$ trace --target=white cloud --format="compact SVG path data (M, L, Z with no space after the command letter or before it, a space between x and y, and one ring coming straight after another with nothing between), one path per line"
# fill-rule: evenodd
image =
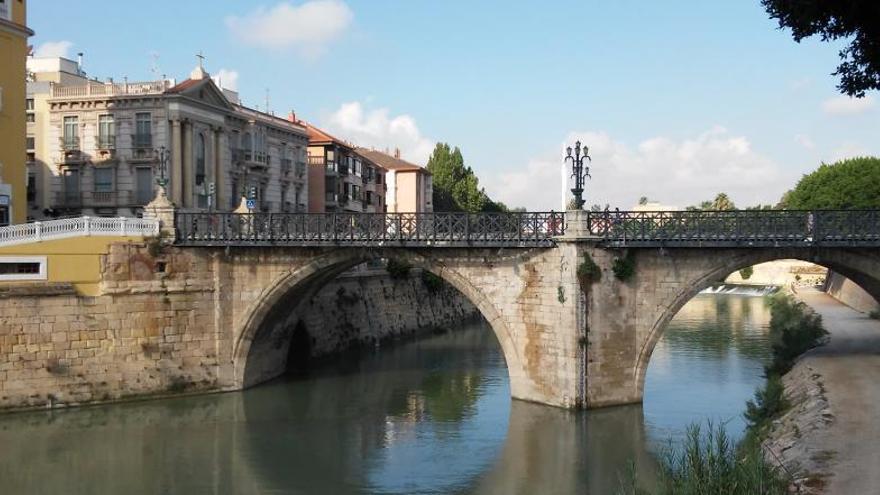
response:
M809 137L804 135L799 134L794 136L794 141L801 146L806 149L810 150L815 148L815 144Z
M631 208L642 195L661 203L682 208L712 198L719 192L727 192L738 205L746 206L759 203L775 202L796 178L796 174L783 173L774 162L754 151L746 137L732 135L724 128L716 127L689 139L677 140L661 137L646 139L634 147L615 139L606 132L571 132L563 143L574 143L577 139L590 146L592 179L587 180L585 197L588 205L609 203L612 207ZM558 151L529 161L523 168L499 175L496 180L485 180L489 194L511 206L524 206L530 210L559 209L563 207L563 177L570 173L570 166L562 170L563 144ZM566 192L566 201L571 194Z
M392 151L396 148L400 149L402 158L417 164L424 165L434 148L434 141L422 136L414 118L406 114L392 116L387 108L381 108L366 110L360 102L345 102L322 123L329 132L360 146Z
M73 44L71 41L48 41L41 44L35 48L34 53L35 57L62 57L69 58L69 51Z
M212 77L215 83L220 87L234 91L238 91L238 86L239 72L234 70L229 70L224 68L217 71Z
M822 109L826 114L840 116L856 115L864 113L872 109L875 104L873 97L869 95L862 98L854 98L841 95L825 100L822 104Z
M324 53L330 43L342 36L353 20L354 15L350 8L341 0L313 0L297 5L286 2L280 3L269 9L262 7L242 17L230 16L226 18L227 27L239 39L248 44L272 48L294 48L305 57L314 58Z

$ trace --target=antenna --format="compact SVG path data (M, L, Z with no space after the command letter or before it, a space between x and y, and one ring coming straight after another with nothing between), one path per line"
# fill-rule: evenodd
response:
M265 113L269 114L270 93L268 88L266 88L265 91Z

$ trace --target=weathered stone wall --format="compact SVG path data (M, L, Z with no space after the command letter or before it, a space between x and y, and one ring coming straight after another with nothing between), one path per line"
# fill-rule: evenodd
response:
M479 315L477 308L461 294L445 282L435 288L423 281L421 271L414 270L405 278L393 279L384 270L371 274L343 275L324 286L305 306L301 320L310 339L310 356L321 356L334 353L350 347L377 343L383 340L411 335L440 328L450 328L465 320Z

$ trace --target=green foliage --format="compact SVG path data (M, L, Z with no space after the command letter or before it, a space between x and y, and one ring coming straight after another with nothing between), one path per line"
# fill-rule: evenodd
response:
M740 275L743 280L747 280L750 279L754 272L754 268L751 266L739 270Z
M423 284L425 286L429 293L433 294L437 292L442 288L443 284L443 280L438 276L433 273L426 270L422 270L420 277Z
M793 39L797 42L817 34L825 42L841 40L847 45L839 51L840 63L833 75L839 76L838 90L850 96L863 97L866 91L880 89L880 32L877 28L880 23L880 8L875 0L798 1L786 0L762 0L762 5L771 18L777 20L780 28L787 28L791 30Z
M396 280L408 278L412 266L408 263L391 258L387 261L386 270L389 274L390 278Z
M869 317L873 319L880 320L880 309L873 309L875 310L870 311L868 315Z
M802 177L794 189L786 193L780 203L788 209L867 209L880 208L880 157L862 157L842 160L829 165L823 163L816 171Z
M732 210L736 209L736 206L726 193L722 193L717 194L714 200L710 201L704 201L694 206L690 206L685 209L689 211L710 210Z
M562 286L558 286L557 289L557 300L563 305L566 301L564 288Z
M784 386L779 375L768 375L768 377L763 388L756 391L754 395L754 400L747 401L746 408L744 415L749 424L750 428L758 432L763 431L766 426L773 420L779 417L790 406L784 396Z
M649 202L649 201L648 197L645 196L641 196L638 202L639 205L643 206L648 204Z
M463 157L458 147L452 148L446 143L438 143L427 163L426 169L433 174L433 203L435 211L492 212L506 212L510 209L502 203L493 201L487 196L484 189L480 187L479 180L473 170L465 165Z
M821 317L803 303L784 293L777 293L770 297L771 319L769 337L773 353L773 360L767 368L767 376L781 375L790 370L796 358L803 353L820 344L827 333L822 324Z
M592 259L588 253L584 253L584 260L578 265L576 273L583 290L584 289L591 284L601 280L601 269Z
M788 481L780 471L765 461L759 445L747 442L736 445L730 441L723 427L709 423L705 433L695 424L689 425L684 443L678 450L668 449L662 458L658 470L658 481L654 491L638 489L634 468L630 468L628 477L622 481L618 494L633 495L651 494L660 495L698 495L713 494L736 495L781 495L787 493Z
M635 274L635 258L630 254L625 255L627 256L615 258L612 265L612 271L617 279L624 282L629 281Z

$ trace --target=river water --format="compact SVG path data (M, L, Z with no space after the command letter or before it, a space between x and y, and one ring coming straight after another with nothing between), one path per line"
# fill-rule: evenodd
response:
M742 434L744 404L762 380L762 367L770 352L765 336L770 313L759 296L699 295L681 310L654 351L647 375L644 404L583 412L571 412L510 399L506 366L493 333L483 323L359 356L350 355L312 370L309 376L283 379L242 392L0 416L0 494L195 494L258 493L281 494L614 494L621 474L631 460L642 478L650 479L657 453L682 436L687 424L714 418L734 436Z

